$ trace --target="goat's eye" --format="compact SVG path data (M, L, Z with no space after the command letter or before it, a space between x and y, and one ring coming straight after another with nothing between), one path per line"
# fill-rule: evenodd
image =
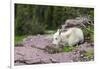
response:
M58 39L56 38L55 38L56 40Z

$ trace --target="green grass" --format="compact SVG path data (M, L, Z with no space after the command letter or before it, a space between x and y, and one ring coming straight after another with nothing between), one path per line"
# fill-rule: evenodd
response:
M22 35L24 36L15 36L15 44L21 43L22 41L26 36L27 35Z
M46 29L45 34L53 34L57 31L55 30L47 30Z
M65 46L63 49L64 52L69 52L75 49L74 48L73 46Z

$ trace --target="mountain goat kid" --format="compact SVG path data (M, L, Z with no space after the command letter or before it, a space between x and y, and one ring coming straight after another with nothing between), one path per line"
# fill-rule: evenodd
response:
M66 44L70 46L76 45L76 44L81 43L85 40L84 39L83 31L79 28L74 27L72 28L67 29L67 31L63 31L63 33L59 28L58 31L53 35L53 39L52 43L58 46L60 46L58 45L62 43L65 47Z

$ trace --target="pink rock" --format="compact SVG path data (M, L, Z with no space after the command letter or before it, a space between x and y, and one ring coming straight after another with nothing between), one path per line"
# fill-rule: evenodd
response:
M52 43L51 39L46 38L46 36L40 36L42 35L38 36L31 37L31 39L23 42L23 45L26 46L30 46L39 48L44 49L44 48Z
M57 63L64 62L72 62L73 59L72 54L73 53L68 53L64 52L64 53L53 54L51 57L52 61L55 62L59 62Z

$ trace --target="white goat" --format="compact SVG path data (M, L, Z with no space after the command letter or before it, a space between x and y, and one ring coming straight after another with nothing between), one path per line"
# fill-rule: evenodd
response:
M66 31L62 32L58 29L58 30L53 36L53 42L51 43L58 45L58 47L60 43L63 43L65 45L66 44L70 46L72 46L81 42L81 44L84 40L84 38L83 31L79 28L73 27L75 28L70 28Z

